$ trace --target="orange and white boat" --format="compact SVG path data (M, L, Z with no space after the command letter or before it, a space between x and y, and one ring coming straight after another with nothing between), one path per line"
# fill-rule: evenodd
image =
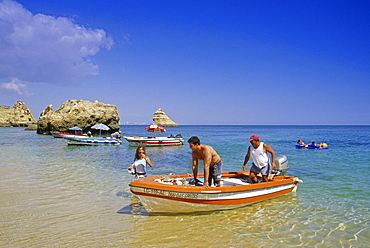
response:
M238 172L228 172L222 173L222 181L220 187L211 187L207 189L202 186L198 186L190 185L191 175L152 176L139 178L131 182L129 186L132 193L137 195L147 212L152 213L181 213L232 209L242 207L257 202L280 196L297 190L297 184L302 182L299 178L288 176L275 176L267 182L257 183L250 183L248 170ZM200 178L204 175L200 174Z

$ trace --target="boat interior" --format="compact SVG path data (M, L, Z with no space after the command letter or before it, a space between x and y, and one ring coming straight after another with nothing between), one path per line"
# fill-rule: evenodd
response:
M161 178L155 179L155 181L163 184L172 185L176 185L197 186L202 186L203 184L204 178L198 178L195 182L193 178L179 178L167 177L163 177ZM253 184L248 176L244 176L242 177L228 177L222 178L221 183L221 187L226 187L237 186Z

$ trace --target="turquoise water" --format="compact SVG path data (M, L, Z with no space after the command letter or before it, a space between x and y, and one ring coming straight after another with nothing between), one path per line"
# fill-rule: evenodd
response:
M0 187L0 246L5 247L201 247L370 247L369 217L370 199L369 173L370 157L370 126L181 126L177 128L167 128L167 135L181 133L186 140L193 135L197 135L203 144L212 145L222 158L225 172L240 170L248 145L247 138L252 134L257 134L274 149L277 155L287 155L290 168L287 174L299 177L305 182L299 185L297 192L239 209L202 214L172 215L149 215L129 190L128 185L133 177L125 170L133 160L134 148L128 146L125 140L121 146L67 146L65 141L18 128L0 128ZM147 173L153 175L176 173L191 173L191 152L187 145L179 147L148 148L147 153L154 165ZM326 150L305 150L295 149L295 142L299 139L308 142L325 142L330 147ZM124 136L148 136L143 126L126 126L120 126Z

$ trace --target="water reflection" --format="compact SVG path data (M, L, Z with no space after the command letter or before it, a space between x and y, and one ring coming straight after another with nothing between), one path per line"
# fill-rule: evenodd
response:
M166 246L171 244L175 244L187 247L193 246L208 247L213 247L216 243L219 246L234 246L239 247L242 241L243 247L253 246L259 244L266 244L266 237L271 234L272 230L282 232L286 232L290 229L289 221L289 217L295 210L299 204L299 200L293 193L284 196L232 210L196 213L188 214L164 214L148 215L136 197L131 198L132 204L123 208L118 212L126 214L140 215L144 216L132 226L132 232L135 233L134 237L129 237L126 241L128 245L140 246L142 239L154 246ZM246 236L253 237L249 243Z
M122 214L138 215L147 216L149 215L146 211L145 209L140 202L132 202L132 203L124 207L117 211L117 213Z

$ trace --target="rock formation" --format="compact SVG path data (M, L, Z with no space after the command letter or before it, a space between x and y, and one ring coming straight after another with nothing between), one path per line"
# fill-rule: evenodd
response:
M77 126L83 129L83 132L91 131L96 133L96 130L91 130L91 126L102 123L110 127L109 133L119 130L119 118L116 106L108 104L101 103L97 101L93 103L89 101L79 100L68 100L59 107L54 113L52 105L50 105L41 113L37 125L38 123L37 133L41 134L50 132L51 131L58 131L65 132L72 127Z
M160 125L164 127L178 127L178 124L177 124L173 121L165 114L161 108L160 108L154 113L153 118L153 124L158 125Z
M25 104L21 101L17 101L11 109L9 106L0 106L0 127L8 127L12 126L15 127L26 127L32 124L35 124L36 122L31 112Z
M8 106L0 106L0 127L7 127L11 126L9 119L11 108Z

